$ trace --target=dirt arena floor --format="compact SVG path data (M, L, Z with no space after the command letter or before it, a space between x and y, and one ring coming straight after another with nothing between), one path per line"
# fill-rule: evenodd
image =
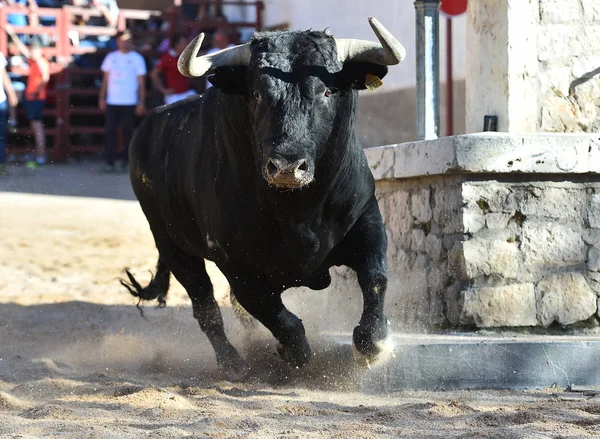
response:
M544 389L532 391L459 391L445 392L413 391L382 395L360 394L357 383L360 371L339 350L309 333L316 356L307 368L293 371L277 360L273 340L261 331L251 339L244 334L227 305L228 283L209 265L231 340L247 358L253 372L243 383L227 382L216 370L213 352L194 320L184 291L174 281L165 310L147 304L143 320L135 306L136 301L117 282L126 267L145 280L157 257L149 230L124 175L101 175L89 164L50 166L33 171L16 168L11 176L0 179L0 438L230 438L239 437L262 438L600 438L600 398L559 396L565 389Z

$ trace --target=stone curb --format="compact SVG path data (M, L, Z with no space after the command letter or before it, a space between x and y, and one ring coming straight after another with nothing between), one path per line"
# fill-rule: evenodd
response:
M582 386L600 386L600 338L596 336L511 336L467 334L463 333L454 335L394 334L395 357L384 363L363 371L360 380L360 390L365 393L384 393L407 390L496 389L514 389L560 387L576 384ZM350 349L351 335L331 337Z
M510 173L561 174L600 173L600 134L556 134L548 133L516 134L485 132L412 142L364 149L375 180L410 178L431 175L474 173Z

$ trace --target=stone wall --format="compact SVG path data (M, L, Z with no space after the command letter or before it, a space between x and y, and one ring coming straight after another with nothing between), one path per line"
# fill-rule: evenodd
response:
M600 140L594 135L514 135L495 133L483 133L367 149L366 153L377 182L376 192L388 236L389 281L385 311L396 329L428 329L444 327L547 327L553 324L570 325L598 316L600 289ZM332 286L324 293L302 291L292 308L302 316L315 315L320 330L351 330L360 317L362 298L354 273L344 268L335 268ZM299 310L299 302L311 308L310 313Z
M528 132L600 132L600 3L594 0L470 0L467 15L467 51L470 55L467 68L466 111L467 132L479 132L485 113L498 115L498 131L519 133Z
M540 18L538 33L540 113L539 131L570 132L600 132L600 3L595 0L539 0Z

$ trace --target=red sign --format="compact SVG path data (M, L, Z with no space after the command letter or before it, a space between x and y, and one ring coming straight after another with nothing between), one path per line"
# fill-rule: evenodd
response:
M441 11L447 15L454 16L459 15L465 12L467 8L467 0L441 0Z

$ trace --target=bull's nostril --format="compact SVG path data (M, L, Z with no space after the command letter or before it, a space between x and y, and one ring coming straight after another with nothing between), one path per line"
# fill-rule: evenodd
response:
M268 173L269 177L272 177L276 175L278 171L278 167L277 166L273 161L272 159L269 159L266 165L267 175Z
M305 172L308 171L308 165L306 161L304 159L297 168L297 170Z

